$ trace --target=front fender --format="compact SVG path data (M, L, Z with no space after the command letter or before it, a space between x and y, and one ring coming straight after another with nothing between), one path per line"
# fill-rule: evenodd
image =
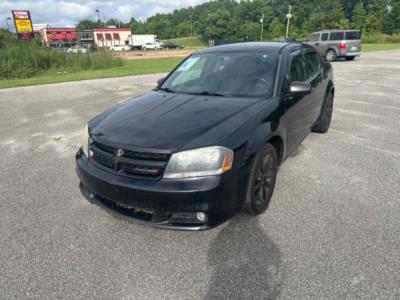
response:
M243 207L245 201L248 182L252 164L256 154L260 151L267 142L274 138L279 137L282 142L282 151L285 152L284 133L283 127L281 122L277 121L268 121L261 124L250 134L243 150L243 154L241 157L241 172L239 182L239 198L238 196L239 203L239 207Z
M282 136L285 134L279 121L274 121L272 122L267 122L263 123L249 136L244 155L243 154L242 165L243 167L250 164L255 155L260 151L267 142L275 137L279 137L283 142L284 138Z
M240 166L240 177L238 178L239 196L239 207L243 206L250 171L252 162L257 152L271 139L278 136L282 141L282 150L285 150L284 143L286 139L284 109L284 104L280 96L268 99L251 108L251 114L249 111L246 120L225 136L221 144L236 150L237 156L236 157L238 166Z

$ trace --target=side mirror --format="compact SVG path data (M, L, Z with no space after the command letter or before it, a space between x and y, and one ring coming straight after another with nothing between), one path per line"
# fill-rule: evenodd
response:
M290 85L289 89L289 93L292 95L306 95L310 94L312 90L312 86L308 83L298 82L292 82Z
M157 82L159 86L162 85L166 78L164 77L162 78L160 78Z

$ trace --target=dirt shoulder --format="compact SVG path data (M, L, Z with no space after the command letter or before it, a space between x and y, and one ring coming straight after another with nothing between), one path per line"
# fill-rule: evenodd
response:
M156 58L177 57L185 57L198 50L199 49L185 49L181 50L162 50L152 51L146 50L148 51L133 51L117 53L114 54L115 56L125 60L147 59Z

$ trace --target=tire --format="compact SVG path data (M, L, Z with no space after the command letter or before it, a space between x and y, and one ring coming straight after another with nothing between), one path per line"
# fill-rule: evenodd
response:
M243 211L251 215L258 215L264 213L268 207L274 190L278 166L278 155L275 147L271 144L267 143L254 159L251 169L247 187L245 204Z
M355 56L351 56L349 57L345 57L346 61L353 61L355 58Z
M327 98L325 103L324 108L320 116L318 121L315 125L312 130L313 132L322 133L327 133L329 129L332 117L334 96L332 92L330 92Z
M333 62L337 59L337 55L335 50L333 49L329 49L326 53L326 57L327 61L332 62Z

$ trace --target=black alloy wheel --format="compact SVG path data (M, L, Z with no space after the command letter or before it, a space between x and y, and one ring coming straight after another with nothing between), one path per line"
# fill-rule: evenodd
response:
M313 128L312 130L313 132L322 133L327 133L329 129L331 122L333 111L333 102L334 96L332 92L331 91L327 97L325 105L322 113L317 123Z
M266 211L272 196L274 190L278 166L278 159L277 152L274 146L268 143L264 147L256 156L252 168L249 180L247 191L245 207L246 212L252 215L259 215Z

